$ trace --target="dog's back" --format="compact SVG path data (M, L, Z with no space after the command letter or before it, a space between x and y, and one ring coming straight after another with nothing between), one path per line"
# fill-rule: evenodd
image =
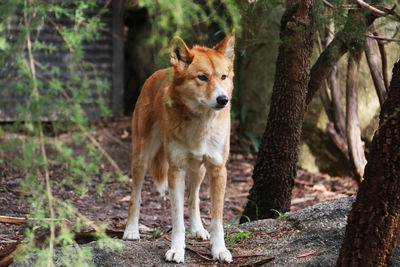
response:
M153 179L156 183L161 194L165 191L167 184L167 179L168 163L162 148L162 141L161 126L160 122L165 88L169 87L172 81L173 73L173 68L168 68L157 71L146 80L136 105L132 121L132 169L137 165L147 166Z

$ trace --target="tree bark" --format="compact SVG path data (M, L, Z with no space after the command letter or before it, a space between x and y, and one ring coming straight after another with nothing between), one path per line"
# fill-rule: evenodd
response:
M375 133L372 143L363 181L360 186L357 197L349 216L345 236L336 266L390 266L393 254L398 244L400 233L400 199L399 195L400 189L400 61L395 64L392 81L388 93L388 98L384 103L380 115L379 127Z
M355 175L355 179L359 182L361 182L364 172L366 161L364 152L363 143L361 139L361 133L358 116L358 104L359 70L360 63L362 55L362 49L359 47L355 47L349 56L348 61L348 65L346 87L346 124L348 147L350 155L351 162L353 163L353 168Z
M277 216L271 209L276 209L282 212L288 211L290 207L290 198L296 172L296 164L298 160L299 145L305 108L305 100L309 75L310 61L314 32L314 23L311 13L312 0L303 0L295 4L291 1L287 1L286 10L281 21L280 37L282 44L280 45L270 110L267 125L262 140L253 175L254 185L250 192L249 200L243 213L252 220ZM241 222L245 221L243 216Z

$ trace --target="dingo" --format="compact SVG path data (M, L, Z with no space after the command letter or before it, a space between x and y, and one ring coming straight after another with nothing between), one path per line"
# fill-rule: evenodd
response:
M132 188L127 225L124 234L123 239L139 239L138 223L141 198L141 189L147 168L161 192L168 187L172 213L172 233L171 248L165 254L166 261L184 262L185 241L184 208L185 171L190 181L189 198L190 232L193 237L211 241L213 258L223 262L232 262L232 256L225 246L222 220L223 216L223 205L227 175L225 164L228 158L230 142L230 102L233 88L234 32L212 48L195 46L190 50L179 36L172 40L170 48L170 60L172 67L155 72L145 83L136 104L132 122ZM199 207L199 188L207 170L209 176L212 207L210 233L202 226Z

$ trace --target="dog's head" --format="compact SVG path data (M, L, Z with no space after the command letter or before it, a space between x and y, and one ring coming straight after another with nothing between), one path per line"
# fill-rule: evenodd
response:
M183 98L190 108L195 109L202 106L217 110L225 108L228 104L232 96L234 71L233 73L234 49L235 38L234 33L226 36L222 41L212 48L195 46L190 50L181 38L176 37L172 40L170 48L170 61L175 70L174 79L174 84L176 89Z

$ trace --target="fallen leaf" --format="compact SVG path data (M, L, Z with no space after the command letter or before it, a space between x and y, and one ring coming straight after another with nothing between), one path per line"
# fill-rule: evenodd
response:
M153 231L153 230L146 226L142 224L139 224L139 230L142 232L148 232Z
M121 136L122 139L128 138L129 136L129 135L128 131L124 130L123 134Z
M119 201L123 202L126 202L130 200L130 195L128 195L124 197Z

